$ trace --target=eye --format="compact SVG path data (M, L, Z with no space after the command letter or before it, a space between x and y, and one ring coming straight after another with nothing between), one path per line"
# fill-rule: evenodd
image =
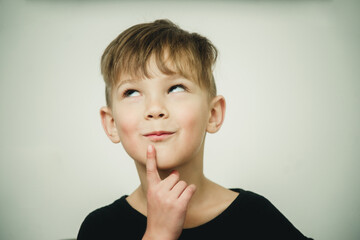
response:
M181 92L186 91L186 87L181 84L177 84L179 85L175 85L171 87L170 86L169 93L172 92Z
M131 97L140 96L140 95L139 91L133 89L129 89L125 91L124 90L123 96L126 97Z

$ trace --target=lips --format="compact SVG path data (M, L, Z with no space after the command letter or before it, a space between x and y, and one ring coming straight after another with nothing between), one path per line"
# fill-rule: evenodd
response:
M156 142L165 140L170 137L174 134L174 132L166 131L152 131L154 132L147 133L143 135L143 136L147 138L151 141Z

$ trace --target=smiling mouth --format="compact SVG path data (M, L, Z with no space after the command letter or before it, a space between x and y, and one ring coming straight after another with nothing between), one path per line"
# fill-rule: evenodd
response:
M145 137L149 139L150 141L157 142L165 140L170 137L174 134L174 132L164 131L155 131L142 135Z

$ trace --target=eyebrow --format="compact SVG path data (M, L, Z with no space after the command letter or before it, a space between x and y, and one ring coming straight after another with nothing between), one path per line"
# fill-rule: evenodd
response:
M128 78L130 79L120 80L118 86L117 85L117 90L123 85L129 83L138 82L142 80L143 79L138 79Z
M118 86L116 87L117 91L122 85L129 83L134 83L135 81L135 83L145 80L141 78L127 78L129 79L120 80ZM184 77L178 74L174 74L172 75L168 75L163 79L166 80L175 80L179 78L182 78L187 80L189 80Z

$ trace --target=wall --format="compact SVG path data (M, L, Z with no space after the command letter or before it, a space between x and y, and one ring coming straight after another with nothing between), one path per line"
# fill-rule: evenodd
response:
M219 133L208 136L205 160L205 172L208 177L227 187L239 187L257 192L267 197L305 234L317 239L334 239L354 240L360 238L360 191L359 185L360 93L359 68L360 56L359 3L343 1L186 1L136 1L19 1L2 0L0 4L0 187L0 239L15 239L40 240L74 238L83 219L91 211L129 193L139 184L134 165L119 145L112 144L103 133L99 118L99 109L104 103L104 86L99 69L100 56L108 43L124 29L134 24L166 17L188 30L199 32L212 40L220 52L215 74L219 92L226 97L228 106L225 124Z

